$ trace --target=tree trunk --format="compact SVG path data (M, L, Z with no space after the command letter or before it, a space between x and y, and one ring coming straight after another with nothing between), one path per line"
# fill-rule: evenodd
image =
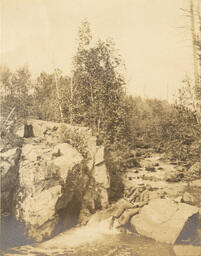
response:
M70 82L71 80L70 85L70 124L73 125L73 80L72 82L73 77L71 74L71 78Z
M33 126L32 125L24 124L24 138L27 138L34 137Z
M195 18L194 11L193 0L191 0L190 3L190 13L191 23L192 41L193 51L194 69L194 80L195 88L194 95L196 107L197 117L197 121L200 122L201 120L201 114L199 94L199 79L198 58L198 54L196 45L197 41L195 29Z
M64 122L64 118L62 109L60 95L58 86L57 75L56 70L54 70L55 83L56 87L56 94L59 106L60 117L62 122Z

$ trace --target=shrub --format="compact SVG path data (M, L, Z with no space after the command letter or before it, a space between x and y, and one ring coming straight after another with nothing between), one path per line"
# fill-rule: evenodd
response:
M77 127L62 125L61 128L60 132L61 134L61 139L63 143L68 143L78 150L77 151L85 158L87 158L89 157L89 153L87 141L88 141L88 137L85 131Z

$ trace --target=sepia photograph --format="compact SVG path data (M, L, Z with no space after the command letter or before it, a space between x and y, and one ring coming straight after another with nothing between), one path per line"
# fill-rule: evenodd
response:
M6 256L201 256L201 0L0 0L0 255Z

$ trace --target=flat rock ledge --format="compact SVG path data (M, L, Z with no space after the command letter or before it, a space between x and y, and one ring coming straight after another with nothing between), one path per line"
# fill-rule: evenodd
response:
M143 207L139 214L132 217L130 221L131 226L140 234L147 237L151 238L159 242L167 243L172 244L178 244L187 241L191 243L197 239L198 235L197 231L199 226L199 208L183 203L177 203L169 199L154 199L149 202L149 204Z

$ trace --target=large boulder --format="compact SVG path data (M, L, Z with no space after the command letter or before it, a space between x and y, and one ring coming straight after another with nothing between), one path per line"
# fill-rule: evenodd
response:
M173 244L176 242L179 242L179 240L186 239L190 236L194 236L197 232L198 226L199 221L198 220L199 212L197 207L192 206L182 203L176 203L168 199L155 199L150 201L148 205L144 206L139 214L133 217L130 222L133 228L140 234L144 236L149 237L157 241L162 242Z
M107 169L105 165L104 156L103 149L104 151L103 147L100 147L100 149L98 148L96 153L95 154L95 161L94 168L92 170L92 176L93 176L96 183L98 185L103 188L108 189L109 189L110 185L110 180L109 175Z
M94 166L92 170L92 177L94 178L95 184L98 190L100 195L101 204L105 209L108 205L108 191L110 187L110 179L109 174L106 167L104 159L104 147L102 146L98 147L97 146L97 150L95 154L94 161Z
M62 197L64 188L68 182L68 178L73 171L74 167L82 162L83 158L70 144L59 144L51 149L46 143L36 143L36 141L29 142L22 147L22 151L19 169L19 185L15 197L15 215L18 220L24 223L28 231L28 236L36 240L41 241L42 239L51 235L55 227L58 222L59 214L56 207L60 198ZM69 193L67 200L63 201L62 209L65 209L73 197L73 193ZM55 156L55 151L59 151L61 155ZM76 188L72 187L70 188L73 190Z
M71 227L79 222L85 221L84 219L92 214L98 209L105 209L108 205L108 191L110 184L108 173L104 163L104 148L96 146L96 140L88 128L74 127L69 125L37 120L32 120L28 122L32 124L35 137L24 139L21 157L19 163L18 185L14 200L15 203L13 211L16 219L24 224L26 232L29 238L40 241L66 229ZM23 127L16 131L19 136L23 136Z

